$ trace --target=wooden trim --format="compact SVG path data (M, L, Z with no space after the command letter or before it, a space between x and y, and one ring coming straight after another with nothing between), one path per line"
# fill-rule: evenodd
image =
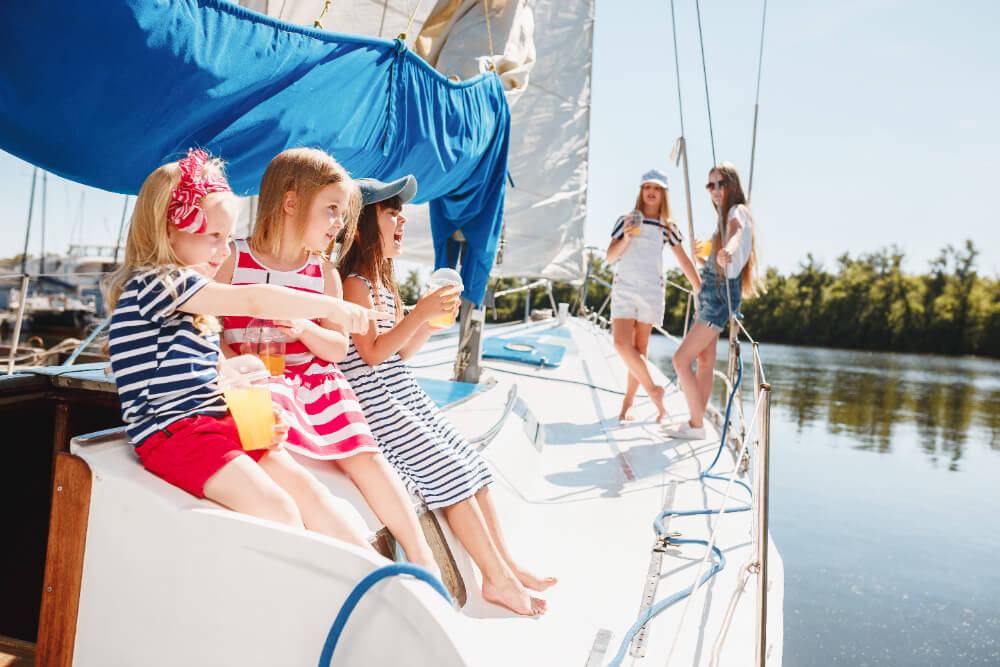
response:
M53 453L68 452L70 439L69 432L69 422L70 408L69 403L64 400L57 400L55 407L54 424L53 449Z
M414 507L422 530L441 573L441 579L455 601L457 608L461 609L467 603L467 591L456 562L435 514L423 502ZM371 544L376 551L390 560L396 560L396 539L384 526L376 534Z
M0 667L30 667L34 664L35 648L35 644L25 641L5 636L0 636Z
M456 562L435 514L425 506L418 513L419 522L429 546L441 572L442 581L454 599L459 610L467 603L467 591Z
M82 458L66 453L57 453L55 457L49 535L44 575L35 665L47 667L71 667L75 642L90 505L92 476L90 468Z

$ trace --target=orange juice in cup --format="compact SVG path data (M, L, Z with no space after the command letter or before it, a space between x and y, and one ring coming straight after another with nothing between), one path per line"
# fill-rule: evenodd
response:
M259 359L248 355L243 355L227 360L224 364L220 378L220 386L227 404L236 424L239 436L244 450L254 450L269 447L274 437L274 428L275 424L268 379L270 374Z
M637 236L641 234L642 230L641 228L644 217L642 213L638 210L633 210L628 217L629 221L638 225L629 231L629 236Z
M703 259L707 259L711 253L713 244L711 240L707 241L696 241L696 252L697 256Z
M428 291L432 292L446 286L452 286L453 289L448 293L454 293L456 301L460 298L464 285L460 275L452 269L446 268L441 268L433 272L428 281ZM428 323L432 328L439 329L451 327L455 321L455 310L453 309L428 321Z
M261 343L258 349L258 355L268 369L271 376L280 376L284 374L285 364L285 345L284 341L270 341Z
M272 320L252 319L244 331L244 340L240 347L241 354L253 354L262 360L272 376L284 375L285 363L286 336Z

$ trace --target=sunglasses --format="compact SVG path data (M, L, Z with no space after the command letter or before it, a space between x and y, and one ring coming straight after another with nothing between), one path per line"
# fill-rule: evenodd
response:
M709 190L713 190L717 187L720 189L726 184L725 181L720 181L717 183L713 181L713 182L706 183L705 188Z

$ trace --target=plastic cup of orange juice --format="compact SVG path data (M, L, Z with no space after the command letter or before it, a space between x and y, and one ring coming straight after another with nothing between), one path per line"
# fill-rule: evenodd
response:
M696 253L699 258L707 259L711 253L713 244L711 240L707 241L696 241Z
M632 236L637 236L641 234L642 230L641 228L644 217L642 213L638 210L633 210L628 217L629 221L639 224L634 229L630 230L629 235Z
M449 268L440 268L433 272L428 281L428 291L432 292L446 286L452 286L457 300L464 287L460 274L456 271ZM441 329L451 327L455 321L455 310L449 312L431 319L428 323L432 328Z
M244 340L240 347L241 354L251 354L260 358L272 376L284 375L286 344L287 337L272 320L262 319L255 319L250 321L244 332Z
M273 443L275 422L269 385L270 372L256 356L242 355L225 361L220 370L220 386L227 404L236 424L239 436L244 450L254 450L268 447Z

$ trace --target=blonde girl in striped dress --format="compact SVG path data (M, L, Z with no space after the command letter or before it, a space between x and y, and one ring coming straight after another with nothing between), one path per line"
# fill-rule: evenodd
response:
M410 489L419 494L432 509L441 509L452 530L483 574L483 599L523 615L544 614L546 601L531 595L528 590L542 591L557 582L554 577L539 577L521 567L509 553L489 487L492 478L484 459L446 419L416 381L405 361L425 343L432 331L428 321L457 307L457 299L448 286L422 296L410 314L403 315L391 260L400 255L406 220L400 209L416 192L416 179L410 175L389 184L370 179L358 179L364 205L354 234L345 234L338 263L344 282L344 298L364 306L394 313L395 319L381 321L378 330L370 329L365 336L352 336L351 350L341 366L355 391L382 451L403 477Z
M272 399L290 425L286 447L302 456L334 462L355 483L374 512L403 547L410 561L439 572L407 493L397 473L379 451L356 398L337 365L348 352L348 332L330 319L282 321L283 330L294 339L286 345L285 375L271 378ZM235 285L266 284L342 298L340 276L322 252L357 211L357 188L345 170L329 155L317 149L298 148L284 151L270 162L260 186L258 217L251 237L234 241L233 251L215 279ZM227 354L239 353L240 343L245 339L250 318L226 317L224 323Z

